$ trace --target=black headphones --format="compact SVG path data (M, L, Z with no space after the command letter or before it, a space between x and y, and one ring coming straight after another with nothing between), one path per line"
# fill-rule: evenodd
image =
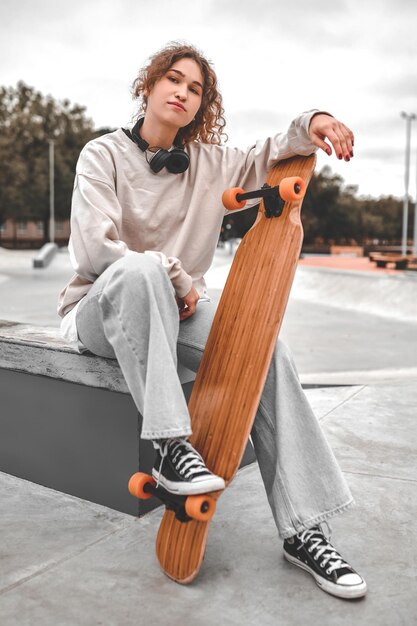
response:
M189 166L190 160L181 143L174 139L174 147L169 150L159 148L149 161L147 153L146 157L152 171L156 173L160 172L165 166L169 172L177 174L185 172ZM149 144L141 137L139 132L145 118L141 116L132 129L130 135L131 139L135 142L142 151L146 153L147 149L149 148Z

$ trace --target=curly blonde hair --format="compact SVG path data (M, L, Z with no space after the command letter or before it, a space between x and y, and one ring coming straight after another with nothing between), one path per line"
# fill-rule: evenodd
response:
M203 91L201 105L193 121L178 132L176 139L185 144L194 141L220 145L223 137L227 142L227 135L223 131L225 126L224 111L222 104L222 97L218 89L217 77L209 61L192 45L179 42L172 42L151 57L148 64L141 69L132 86L133 97L141 100L142 112L146 110L147 98L143 91L150 91L158 80L166 74L175 62L183 58L193 59L199 66L203 76Z

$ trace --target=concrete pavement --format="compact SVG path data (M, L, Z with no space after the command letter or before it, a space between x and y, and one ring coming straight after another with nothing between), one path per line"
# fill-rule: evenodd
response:
M0 613L2 626L89 626L101 624L118 626L199 623L203 626L228 625L343 625L363 624L385 626L417 624L416 564L417 498L415 408L417 400L417 385L400 381L397 385L340 387L307 390L307 394L333 448L354 494L357 507L332 521L334 545L366 578L370 590L365 599L350 602L331 597L320 590L309 575L285 562L256 464L242 470L228 491L220 500L209 538L206 556L200 576L191 586L183 587L168 580L159 569L154 554L154 542L162 510L154 511L140 520L0 473L1 531Z
M417 388L416 323L292 297L282 332L293 351L304 382L322 386L306 388L306 393L336 455L356 499L356 507L331 521L334 545L367 580L369 591L365 599L348 602L330 596L318 589L310 575L285 562L256 464L244 469L219 502L201 574L191 586L183 587L171 582L160 571L154 555L154 545L161 509L139 519L0 473L0 622L2 626L174 625L197 622L204 626L257 624L261 626L310 624L327 626L360 624L386 626L417 624L417 437L416 420ZM13 266L2 267L0 258L0 318L8 312L42 317L42 306L35 291L29 307L26 293L37 284L44 295L61 286L68 267L64 253L39 275L33 275L16 259ZM213 289L229 260L220 251L211 275Z

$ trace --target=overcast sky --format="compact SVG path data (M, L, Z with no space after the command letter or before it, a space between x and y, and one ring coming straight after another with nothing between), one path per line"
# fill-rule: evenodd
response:
M319 168L327 163L344 178L346 184L358 185L360 194L377 196L391 193L400 197L404 191L405 123L400 116L401 110L417 113L417 0L84 0L0 0L0 85L11 86L22 80L45 94L84 105L96 126L121 127L132 119L135 109L129 86L149 56L170 40L185 40L199 47L214 63L224 100L230 145L246 147L256 140L285 129L298 112L312 108L329 111L349 126L355 133L355 158L348 164L322 154L319 159ZM410 193L415 198L416 178L417 122L413 124Z

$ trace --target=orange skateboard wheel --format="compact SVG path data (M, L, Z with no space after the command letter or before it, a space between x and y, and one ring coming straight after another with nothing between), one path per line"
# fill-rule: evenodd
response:
M185 503L185 511L188 516L198 521L210 521L214 514L216 509L216 500L210 496L204 495L188 496Z
M145 491L145 486L148 484L155 486L156 482L153 477L149 475L144 473L138 472L131 476L128 485L128 489L131 495L137 498L144 500L151 498L153 494L149 492Z
M224 191L222 195L222 201L223 205L226 209L231 211L242 208L246 205L246 200L240 201L237 200L237 195L245 193L244 189L240 188L229 188Z
M288 202L298 200L303 198L305 194L306 190L306 185L303 179L299 177L289 177L283 179L279 185L279 191L280 195L283 200Z

